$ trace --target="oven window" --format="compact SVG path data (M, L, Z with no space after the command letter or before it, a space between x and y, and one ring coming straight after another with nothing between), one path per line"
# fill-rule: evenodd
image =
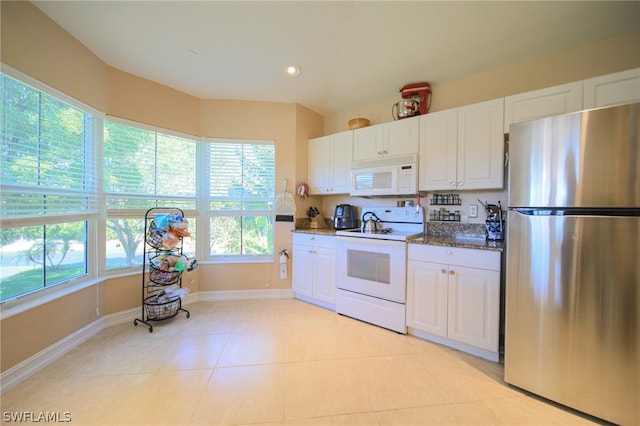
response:
M385 284L390 284L390 254L358 250L347 250L347 276Z

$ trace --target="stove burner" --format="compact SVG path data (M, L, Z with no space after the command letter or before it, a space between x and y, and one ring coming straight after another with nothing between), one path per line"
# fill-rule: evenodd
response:
M393 232L393 229L391 228L386 228L382 229L374 231L361 231L362 233L369 234L389 234Z

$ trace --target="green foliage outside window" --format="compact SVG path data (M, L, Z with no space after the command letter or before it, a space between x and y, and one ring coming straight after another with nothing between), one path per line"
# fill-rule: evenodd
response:
M1 212L3 226L0 232L0 300L87 275L86 246L87 221L83 220L68 220L69 215L81 216L90 214L95 207L92 202L95 198L95 171L91 157L90 116L77 108L4 75L0 75L2 99L2 118L0 130L0 174L2 187Z
M0 152L0 219L0 301L49 286L89 276L89 270L127 268L140 266L144 239L144 214L149 208L167 206L181 208L190 222L189 230L193 236L185 246L195 257L197 217L204 220L198 230L209 243L209 252L199 254L200 258L273 256L274 250L273 204L275 185L275 145L273 141L261 141L184 138L139 126L104 120L102 140L95 140L93 126L102 124L102 120L92 114L4 74L0 74L1 93ZM96 238L103 244L106 259L88 258L88 247L94 247ZM107 217L103 227L97 227L101 212ZM96 235L96 229L104 229L104 235ZM96 168L97 160L101 160L102 170ZM102 181L102 188L95 187L98 181Z

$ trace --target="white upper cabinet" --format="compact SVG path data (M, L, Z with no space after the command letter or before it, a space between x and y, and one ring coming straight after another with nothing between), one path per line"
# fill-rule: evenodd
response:
M354 130L353 141L353 161L360 161L365 159L380 158L385 154L384 143L384 132L383 125L373 125L370 126Z
M458 113L457 109L451 109L428 114L420 117L419 178L419 190L430 190L453 189L457 180L457 131Z
M503 123L504 103L502 98L454 109L428 114L421 117L420 132L419 191L449 190L502 189L504 184L504 144Z
M630 70L606 75L584 80L584 108L588 109L635 102L640 102L640 68Z
M389 156L397 156L409 154L417 154L419 149L419 120L416 118L408 118L401 120L385 123L383 126L385 147Z
M583 96L583 85L582 81L570 83L505 97L505 102L504 125L504 133L509 133L509 127L513 123L578 111L582 110Z
M640 68L638 68L584 80L505 97L504 133L509 133L509 126L514 123L588 109L634 102L640 102Z
M493 100L463 107L458 109L458 179L457 190L480 189L502 189L504 185L504 136L503 131L504 99Z
M356 162L366 160L397 156L408 154L415 154L418 152L419 138L419 120L415 118L410 118L401 120L362 128L354 130L353 145L353 161Z
M348 131L317 138L309 140L308 151L308 181L310 194L332 194L349 193L350 189L350 172L352 157L353 131Z

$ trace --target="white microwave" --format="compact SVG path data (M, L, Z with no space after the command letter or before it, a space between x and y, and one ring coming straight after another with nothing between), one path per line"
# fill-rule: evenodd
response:
M350 195L355 196L400 196L413 195L417 193L417 184L418 180L417 165L417 154L403 156L378 159L360 162L352 164L351 175L351 188Z

